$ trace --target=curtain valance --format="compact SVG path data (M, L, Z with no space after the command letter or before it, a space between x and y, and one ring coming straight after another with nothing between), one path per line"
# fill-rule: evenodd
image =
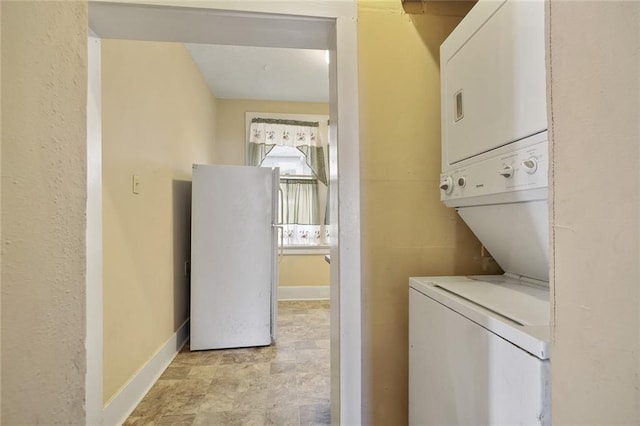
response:
M319 134L319 123L302 121L255 118L251 122L250 143L263 143L269 145L292 146L292 147L305 146L321 146Z
M285 120L262 118L254 118L251 123L249 137L249 160L251 165L259 166L274 146L288 146L297 148L305 157L307 164L320 182L327 185L327 176L325 165L323 146L320 136L318 122L312 122L292 120Z

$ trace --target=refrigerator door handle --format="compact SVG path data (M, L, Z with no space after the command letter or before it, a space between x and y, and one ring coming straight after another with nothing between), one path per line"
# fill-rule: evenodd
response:
M280 263L283 255L283 250L284 246L283 242L284 234L284 226L280 224L272 224L273 229L277 227L280 238L279 248L278 257L278 263Z
M282 188L278 185L279 203L279 218L278 223L273 226L279 228L280 239L279 248L278 263L280 263L283 255L284 243L284 228L283 224L284 220L284 196Z
M282 225L284 222L284 197L282 188L278 187L279 199L279 207L280 213L279 218L278 225Z

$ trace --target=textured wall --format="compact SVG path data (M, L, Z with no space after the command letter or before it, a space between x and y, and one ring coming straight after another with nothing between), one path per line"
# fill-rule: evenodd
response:
M104 398L107 402L166 342L188 317L188 281L184 273L184 262L190 258L190 193L191 167L193 163L211 163L215 136L215 100L187 51L181 44L111 40L102 40L103 121L104 337ZM133 174L140 176L140 194L132 194Z
M2 9L2 235L2 424L84 424L85 358L85 232L86 174L87 2L3 2Z
M553 424L640 424L640 307L639 284L640 176L639 171L640 61L640 3L617 1L601 2L575 2L551 1L547 16L549 59L548 63L553 194L551 215L552 235L552 265L551 281L553 306L552 393Z
M477 260L480 254L480 244L452 209L448 209L439 201L440 145L440 96L438 55L440 44L461 19L441 16L405 14L399 1L358 1L358 43L360 106L360 120L363 301L363 418L365 424L407 424L408 352L408 277L414 276L484 273Z

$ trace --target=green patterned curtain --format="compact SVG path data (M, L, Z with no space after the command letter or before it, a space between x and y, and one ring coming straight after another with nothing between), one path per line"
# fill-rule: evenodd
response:
M319 146L300 145L296 148L305 155L307 165L310 167L319 181L328 186L328 181L327 176L324 156L323 147Z
M265 158L275 145L273 144L269 145L262 143L249 142L248 146L249 152L249 165L254 166L260 166Z

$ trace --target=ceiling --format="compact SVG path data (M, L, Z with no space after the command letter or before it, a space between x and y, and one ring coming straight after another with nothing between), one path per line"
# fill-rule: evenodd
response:
M201 72L214 95L218 98L233 99L249 99L312 102L329 102L329 84L328 67L325 50L298 49L185 43L187 49Z

